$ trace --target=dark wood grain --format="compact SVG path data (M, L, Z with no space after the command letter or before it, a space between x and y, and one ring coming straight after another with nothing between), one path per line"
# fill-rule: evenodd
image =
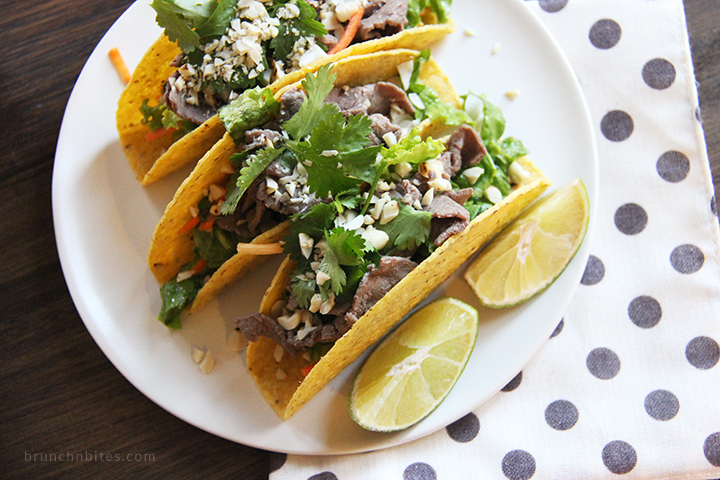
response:
M0 43L4 55L0 67L0 201L4 212L0 217L0 304L3 310L0 325L1 372L0 377L0 478L267 478L270 468L282 462L284 457L230 442L206 433L168 414L137 391L108 361L87 332L71 300L60 267L53 234L50 188L54 154L61 118L73 84L97 41L131 2L127 0L86 1L81 0L13 1L4 6L0 22ZM720 10L716 0L685 0L705 132L717 190L720 177ZM106 455L141 455L140 461L107 461ZM58 456L69 453L76 458L59 462Z

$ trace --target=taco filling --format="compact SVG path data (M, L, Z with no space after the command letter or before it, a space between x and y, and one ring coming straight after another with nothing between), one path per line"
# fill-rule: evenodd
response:
M513 186L531 174L514 160L528 153L520 141L510 137L503 139L504 119L500 110L482 97L466 95L465 108L475 105L481 113L479 119L440 101L431 88L417 81L418 66L427 55L417 58L405 91L390 83L331 89L322 85L333 85L324 68L303 83L308 96L295 89L284 94L304 97L297 114L281 126L280 136L284 137L283 152L270 154L289 162L286 168L291 174L278 177L269 166L258 175L255 202L276 211L276 205L292 203L299 186L308 195L297 200L303 208L286 212L290 217L290 232L284 239L283 250L295 264L284 297L273 304L272 312L253 314L236 319L237 327L250 342L262 336L270 338L292 357L301 354L315 361L389 291L443 243L466 228L472 220L511 193ZM429 115L441 115L447 125L457 126L451 135L441 140L420 137L415 125ZM275 143L245 165L251 165L278 148Z
M306 67L316 61L356 43L390 36L423 23L421 18L430 15L439 23L447 23L451 1L403 0L219 0L206 0L195 3L181 2L177 0L154 0L151 5L156 11L158 24L165 29L165 35L183 50L171 64L178 69L167 79L154 107L149 106L149 98L142 102L143 121L151 130L150 141L170 133L177 139L214 116L220 107L234 100L245 90L268 85L289 73Z

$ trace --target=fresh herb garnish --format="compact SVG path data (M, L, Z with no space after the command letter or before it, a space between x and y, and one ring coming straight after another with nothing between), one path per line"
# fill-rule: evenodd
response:
M240 199L245 192L255 180L265 169L274 160L282 153L282 149L268 148L258 150L246 158L245 165L240 170L238 174L234 185L228 185L232 188L227 192L227 196L221 207L221 214L228 215L234 213Z
M156 22L162 27L169 40L177 43L181 50L185 52L190 52L197 49L211 37L223 35L235 14L236 1L230 0L199 0L195 1L181 0L153 0L151 6L156 12Z
M269 14L276 17L278 9L288 3L293 3L299 8L299 15L291 19L286 19L279 25L279 34L270 41L270 46L273 50L273 57L277 60L284 61L289 57L293 50L294 46L300 37L310 37L315 36L319 38L327 34L328 32L324 25L316 20L317 12L313 7L303 0L296 0L292 2L286 1L275 1L273 5L269 8ZM323 43L319 43L320 47L324 47Z
M165 128L169 129L172 128L177 129L176 135L178 138L195 129L198 125L188 120L183 119L170 110L164 102L152 107L148 105L149 99L143 99L140 109L143 116L142 124L147 125L151 132Z
M432 214L428 212L417 210L404 203L400 202L398 215L391 221L384 225L377 221L374 227L387 233L390 239L385 249L388 250L392 247L402 250L412 250L425 242L429 238Z

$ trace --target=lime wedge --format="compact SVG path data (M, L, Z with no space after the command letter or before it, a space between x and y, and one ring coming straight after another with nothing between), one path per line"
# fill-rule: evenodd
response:
M575 179L539 200L507 227L483 250L466 271L465 278L483 305L494 308L501 308L517 305L526 301L549 287L562 272L577 252L585 236L588 227L590 206L586 189L581 179Z
M456 299L444 298L427 305L414 314L380 343L367 359L355 378L350 396L350 413L355 422L367 430L389 432L404 429L418 422L432 412L448 394L461 374L473 350L478 330L478 314L474 308Z

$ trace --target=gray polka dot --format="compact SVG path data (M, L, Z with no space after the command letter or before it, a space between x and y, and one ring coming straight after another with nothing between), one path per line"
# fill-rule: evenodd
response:
M531 478L535 474L536 465L534 457L528 452L521 450L515 450L506 454L502 461L502 470L505 476L511 480L526 480Z
M716 196L713 196L710 203L711 212L716 216L718 216L718 212L717 205Z
M421 462L417 462L410 465L404 470L403 475L403 480L437 480L437 475L435 471L431 466L426 463Z
M660 90L670 87L676 78L676 71L672 63L662 58L657 58L652 60L651 60L644 65L642 72L642 76L646 84L652 88Z
M564 325L564 319L561 319L561 320L552 333L550 337L551 338L553 338L560 334L563 329Z
M677 151L669 151L662 154L659 158L656 165L657 171L661 178L669 182L674 183L680 182L686 178L690 169L690 162L687 156L681 152Z
M607 113L601 121L601 130L604 136L609 140L615 142L620 142L626 140L632 134L634 127L633 121L629 114L620 110L615 110Z
M615 474L625 474L631 471L637 465L637 455L635 450L631 445L623 441L617 440L609 443L602 449L602 459L604 464L609 471Z
M564 8L568 2L568 0L539 0L539 5L541 9L547 12L552 13L558 12Z
M522 371L521 371L506 385L500 390L504 392L509 392L515 390L520 384L522 380Z
M283 453L274 452L270 452L269 457L269 464L270 474L280 469L285 463L287 459L287 454Z
M618 208L615 213L614 220L616 227L623 233L627 235L635 235L643 231L647 225L648 219L646 211L639 205L632 203L628 203Z
M592 375L600 379L606 380L615 377L619 372L621 364L619 358L612 350L605 348L596 348L589 353L586 360L586 366Z
M690 244L685 244L677 247L672 251L670 258L671 264L674 269L680 273L687 274L694 273L701 269L704 263L704 253L697 247Z
M605 268L603 262L598 258L594 256L590 255L588 259L584 273L581 279L581 284L590 286L599 283L603 279L605 272Z
M672 393L666 390L656 390L645 396L644 406L647 413L656 420L665 421L672 419L677 415L679 408L679 402L676 396Z
M599 49L609 49L615 46L621 38L622 30L620 26L615 20L609 19L601 19L592 26L589 33L589 39L594 46Z
M694 338L686 345L685 354L688 361L694 367L702 370L706 370L714 367L720 359L720 347L714 339L704 336L699 336Z
M656 326L659 322L662 316L662 309L658 301L649 296L639 296L632 300L628 307L628 315L632 322L639 327L647 329Z
M716 467L720 467L720 432L717 432L710 435L705 439L704 446L704 454L707 459L712 465Z
M449 425L445 428L448 434L455 442L464 443L472 441L478 434L480 427L479 421L476 415L472 413L470 413Z
M338 480L338 478L334 473L327 471L316 474L309 477L308 478L307 480Z
M577 423L579 415L577 409L574 404L566 400L557 400L548 405L545 411L545 421L554 429L563 431L572 428Z

